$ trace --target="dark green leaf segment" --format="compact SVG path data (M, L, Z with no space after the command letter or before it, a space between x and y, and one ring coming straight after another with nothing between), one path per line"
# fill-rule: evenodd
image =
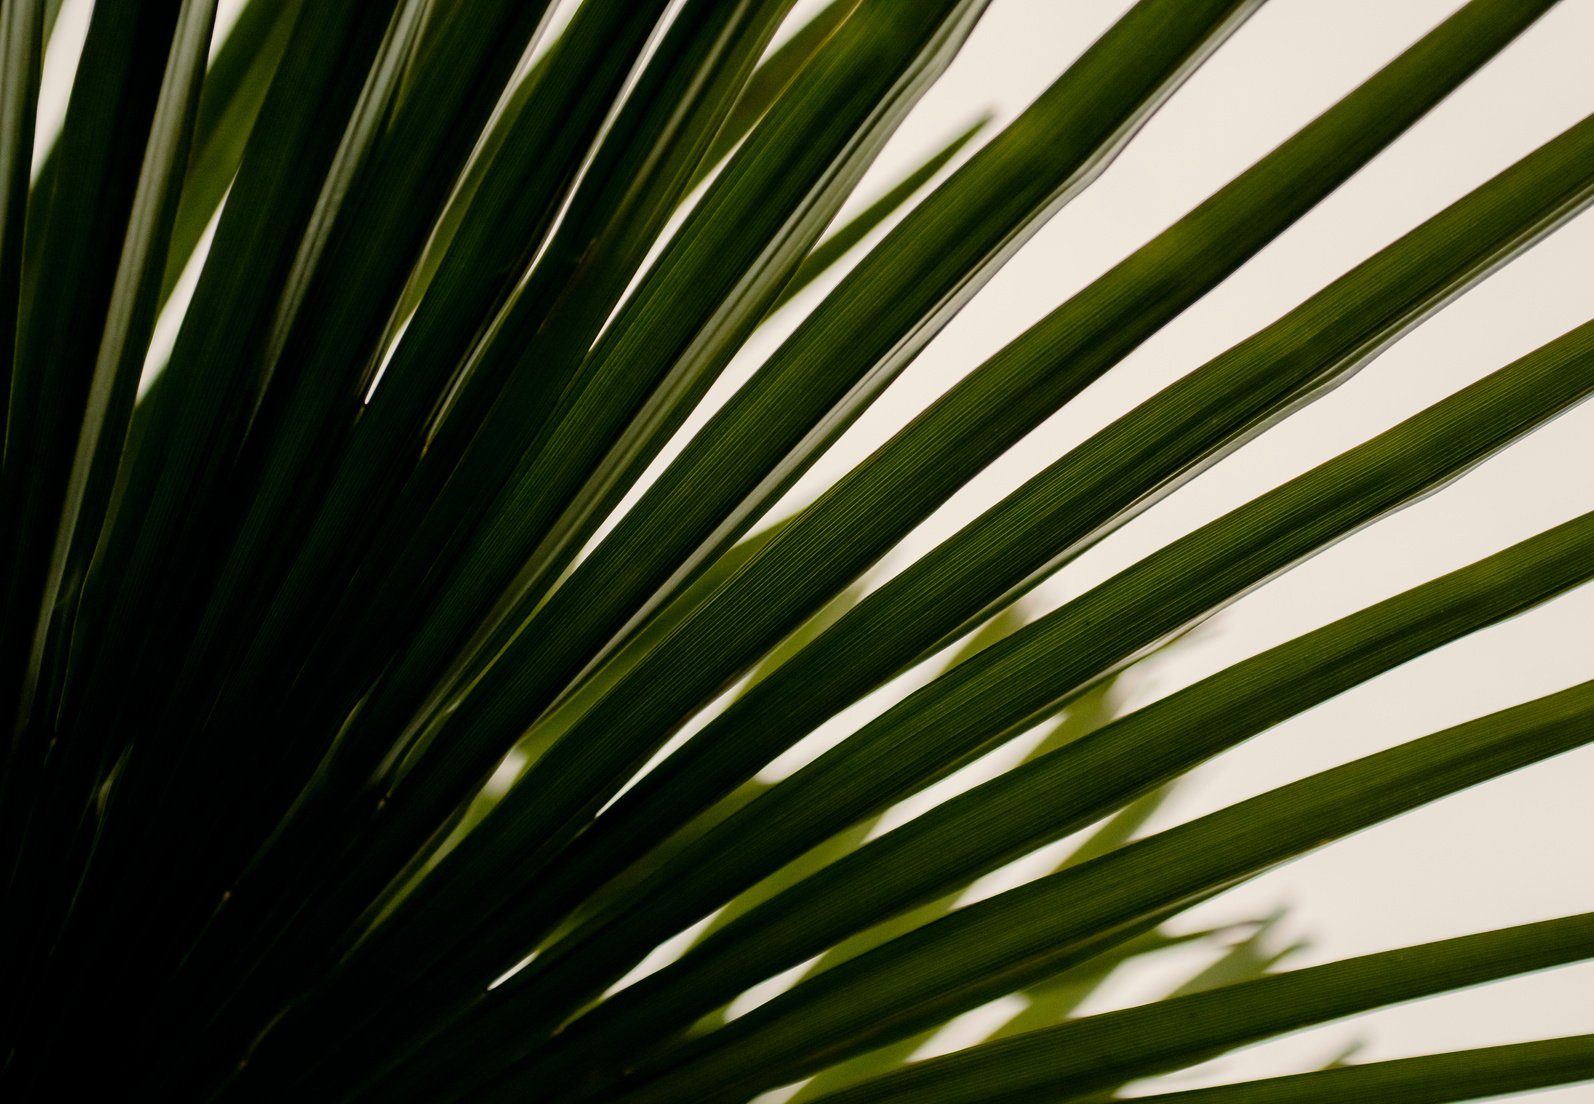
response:
M1594 1036L1585 1035L1388 1061L1208 1089L1139 1097L1160 1104L1324 1104L1353 1099L1376 1100L1390 1104L1443 1104L1594 1080ZM936 1100L932 1092L921 1099ZM987 1094L983 1100L1001 1099Z

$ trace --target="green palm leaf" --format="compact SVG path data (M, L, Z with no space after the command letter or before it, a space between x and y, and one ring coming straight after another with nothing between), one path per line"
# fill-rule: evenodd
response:
M1048 455L1035 474L921 546L986 472L1126 376L1133 354L1298 223L1523 34L1554 0L1470 0L1244 171L1075 291L939 395L912 395L918 416L800 504L788 496L835 467L836 444L917 380L908 369L1061 208L1094 188L1147 122L1238 35L1267 35L1262 0L1137 0L1013 117L943 96L992 0L371 0L98 0L63 104L40 74L60 3L0 0L0 609L0 880L0 1098L27 1102L85 1097L114 1068L123 1100L735 1104L775 1089L802 1104L1147 1099L1175 1102L1454 1101L1594 1079L1588 1035L1354 1065L1193 1090L1155 1079L1314 1024L1594 957L1594 920L1576 914L1290 970L1278 919L1186 915L1301 855L1594 740L1594 682L1553 690L1178 822L1195 768L1383 675L1569 594L1594 576L1594 514L1585 513L1148 698L1143 657L1206 655L1198 625L1338 542L1445 488L1594 394L1592 320L1210 520L1066 591L1085 553L1335 387L1594 202L1594 118L1578 122L1371 253L1251 335ZM1131 975L1163 996L1115 1008L1114 983ZM150 355L158 318L176 332L164 364Z

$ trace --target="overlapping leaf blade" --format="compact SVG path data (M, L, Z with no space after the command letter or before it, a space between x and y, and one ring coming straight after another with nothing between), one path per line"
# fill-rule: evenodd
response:
M254 123L285 52L303 0L250 0L236 19L206 73L194 129L194 139L183 183L182 198L173 224L158 300L165 304L235 177Z
M1594 1079L1594 1036L1585 1035L1357 1065L1347 1065L1323 1071L1205 1089L1139 1097L1157 1104L1326 1104L1351 1099L1377 1100L1384 1104L1440 1104L1532 1090Z
M22 267L23 235L28 197L34 118L42 50L43 4L38 0L8 0L0 9L0 54L4 67L0 85L0 392L9 408ZM0 425L0 440L4 440L5 428Z

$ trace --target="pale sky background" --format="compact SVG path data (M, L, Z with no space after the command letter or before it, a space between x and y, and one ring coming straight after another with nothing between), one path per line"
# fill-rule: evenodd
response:
M815 468L777 513L809 500L979 362L1263 155L1460 5L1454 0L1271 0L1164 107L1106 173L1034 238ZM1096 429L1272 320L1332 279L1594 109L1594 0L1567 0L1313 212L966 488L900 547L872 578L877 584ZM1221 897L1178 922L1191 927L1291 909L1280 943L1307 937L1312 947L1289 962L1300 965L1594 908L1594 747L1498 780L1322 850ZM1387 427L1594 316L1594 215L1586 214L1422 326L1345 385L1245 448L1063 570L1027 603L1039 613L1095 584L1147 552ZM1224 611L1185 643L1136 670L1130 705L1155 698L1233 662L1594 508L1594 404L1577 409L1432 498L1353 537ZM1587 679L1594 667L1594 586L1403 667L1256 738L1199 770L1155 823L1163 828L1330 766ZM1324 1061L1352 1039L1367 1039L1361 1060L1594 1031L1594 963L1419 1002L1260 1045L1170 1080L1182 1088L1296 1071ZM1010 120L1129 5L1129 0L996 0L965 49L904 125L858 192L864 203L983 108ZM933 661L838 718L770 772L784 773L927 679ZM1174 956L1107 989L1086 1011L1153 998L1203 960ZM709 399L718 403L834 281L826 279L771 322ZM70 46L51 50L41 104L46 134L57 124L72 63ZM1055 848L979 883L978 895L1016 884L1057 857ZM1544 1104L1594 1104L1594 1085L1528 1094ZM61 21L63 42L82 26L87 0L68 0ZM965 1045L981 1015L948 1030L936 1050ZM898 821L948 793L944 786L892 818Z

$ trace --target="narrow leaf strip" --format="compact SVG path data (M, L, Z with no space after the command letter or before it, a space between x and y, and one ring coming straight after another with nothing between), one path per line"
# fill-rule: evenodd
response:
M839 27L859 5L860 0L831 0L790 35L762 61L735 102L705 153L693 182L693 186L717 166L763 117L770 107L788 88L800 70L812 60Z
M0 443L5 439L4 411L9 406L22 270L24 224L27 208L35 115L42 54L43 0L4 0L0 5Z
M1173 936L1154 929L1143 935L1121 942L1116 947L1023 991L1030 1004L1012 1020L996 1029L995 1038L1012 1034L1016 1024L1026 1030L1055 1026L1098 989L1116 970L1145 956L1170 947L1185 945L1220 933L1202 932ZM939 1030L939 1026L827 1068L808 1081L792 1099L793 1104L809 1104L838 1090L895 1072Z
M1380 1104L1445 1104L1594 1080L1594 1035L1583 1035L1340 1067L1315 1072L1210 1088L1135 1097L1149 1104L1339 1104L1353 1100L1376 1101ZM933 1089L917 1099L933 1104L942 1101ZM984 1096L983 1101L1000 1101L1002 1097Z
M165 304L236 174L254 124L285 51L303 0L250 0L238 16L206 72L194 128L194 138L183 182L181 199L173 225L158 297L159 304Z
M986 116L964 130L936 150L875 200L847 222L829 233L804 260L770 308L773 313L831 268L873 231L905 205L988 124L990 117Z

